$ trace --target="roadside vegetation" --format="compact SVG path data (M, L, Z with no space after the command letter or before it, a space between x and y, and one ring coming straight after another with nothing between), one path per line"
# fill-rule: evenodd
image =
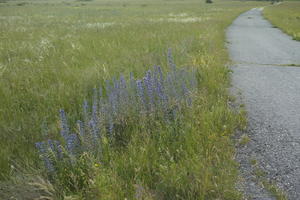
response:
M234 187L237 176L237 165L234 161L234 147L232 143L231 136L235 129L244 126L243 115L230 109L228 91L230 70L225 66L228 62L224 32L226 27L242 12L262 4L258 2L216 1L212 4L194 0L182 1L80 1L64 2L28 1L24 2L12 1L0 3L0 149L1 199L17 198L32 199L41 196L50 199L228 199L239 199L240 195ZM160 82L154 78L158 76L160 69L164 80L171 80ZM128 84L132 81L135 85L121 89L124 82ZM164 87L164 96L160 92L160 85ZM87 134L98 137L91 139ZM132 100L122 101L130 96ZM88 144L96 144L93 148ZM153 67L158 64L161 68ZM187 76L176 75L182 73Z
M264 13L265 17L269 20L271 21L271 22L274 26L279 28L288 34L292 36L294 40L299 40L300 42L300 1L286 1L280 4L266 7L265 6Z

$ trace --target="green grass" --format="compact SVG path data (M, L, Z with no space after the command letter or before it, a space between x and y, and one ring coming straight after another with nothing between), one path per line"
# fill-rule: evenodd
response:
M278 200L287 200L287 197L283 190L279 188L275 183L271 181L266 178L266 173L265 171L261 169L256 166L255 165L254 173L255 177L260 184L275 198Z
M161 137L157 138L148 137L142 138L138 130L133 131L131 140L123 151L109 151L106 164L91 170L92 175L87 178L91 183L87 193L81 190L70 192L59 189L53 189L50 196L61 195L79 199L83 196L95 195L89 199L132 199L138 188L141 188L143 199L239 199L240 195L236 191L234 186L237 175L237 166L233 160L234 148L230 136L243 120L239 113L232 112L228 104L229 71L225 65L229 61L224 41L224 30L240 13L255 6L264 4L259 2L217 1L209 5L197 0L177 1L130 1L116 1L77 1L67 2L53 1L49 2L43 1L10 1L0 4L0 143L0 173L3 180L14 179L19 173L19 166L27 170L39 162L34 146L35 142L43 139L45 133L52 138L58 138L59 125L58 118L58 110L63 107L69 115L70 123L74 123L80 116L81 105L84 99L91 96L92 88L97 86L105 80L121 73L128 76L131 71L138 76L155 64L160 65L166 70L166 52L169 47L173 49L175 60L179 66L192 66L197 68L201 74L200 89L192 109L185 113L178 131L180 136L172 142L174 127L159 126L154 129ZM53 188L35 168L30 173L30 180L45 189ZM31 182L18 178L14 187L7 189L7 195L14 192L16 185Z
M281 29L288 34L292 36L294 40L300 40L300 1L286 1L282 3L281 4L267 7L264 10L264 14L267 19L270 20L273 25Z
M252 139L248 136L244 134L245 135L242 135L239 141L239 145L244 146L248 144L251 140Z

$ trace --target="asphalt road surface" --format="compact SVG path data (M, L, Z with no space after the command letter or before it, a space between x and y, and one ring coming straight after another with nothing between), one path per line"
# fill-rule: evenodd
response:
M255 175L258 168L266 172L265 176L268 180L272 181L287 194L289 200L300 200L300 42L296 41L278 29L273 27L262 15L262 8L255 8L239 16L228 29L227 34L228 46L231 58L234 62L232 78L233 82L232 90L234 94L241 97L241 102L245 104L246 109L248 113L248 129L245 133L252 139L245 147L238 148L237 159L240 163L241 173L244 179L243 183L246 196L250 199L275 199L272 195L260 185Z

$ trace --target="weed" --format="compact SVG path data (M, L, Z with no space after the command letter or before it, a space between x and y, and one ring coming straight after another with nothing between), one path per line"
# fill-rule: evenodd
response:
M255 176L259 178L265 177L266 175L265 171L261 170L263 169L258 168L257 167L254 171Z
M247 144L251 141L250 137L244 134L244 135L241 136L239 143L241 146L245 146Z
M278 200L287 200L287 198L283 191L277 187L274 183L270 183L269 181L265 180L263 180L262 183L265 189L266 189Z
M250 163L252 166L257 166L258 163L256 159L252 159L251 158Z
M254 166L255 167L254 171L254 175L255 175L258 182L272 195L277 199L280 200L286 200L287 198L284 192L279 188L278 187L275 183L267 179L266 174L266 172L258 167L256 163Z

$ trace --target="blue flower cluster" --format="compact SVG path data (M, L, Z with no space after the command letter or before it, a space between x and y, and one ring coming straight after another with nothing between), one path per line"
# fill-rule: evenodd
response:
M132 72L128 81L121 75L119 79L107 80L105 84L98 89L94 89L91 105L85 100L83 104L83 119L77 121L77 133L71 133L64 110L60 110L61 134L63 141L62 143L52 140L36 143L36 146L39 151L40 156L49 172L55 171L55 163L66 158L72 161L76 161L76 156L80 155L84 152L89 152L94 154L101 155L102 151L102 140L104 136L113 140L116 133L121 134L117 127L121 125L126 127L126 120L132 117L148 119L155 115L160 117L164 120L169 121L173 119L178 111L185 106L190 106L192 103L191 93L197 88L196 72L176 68L170 49L168 50L168 62L170 69L165 76L159 66L154 66L152 70L148 70L142 79L135 79Z

